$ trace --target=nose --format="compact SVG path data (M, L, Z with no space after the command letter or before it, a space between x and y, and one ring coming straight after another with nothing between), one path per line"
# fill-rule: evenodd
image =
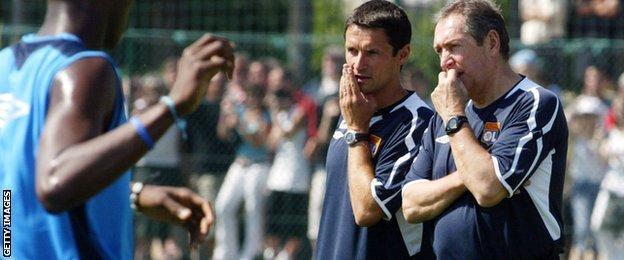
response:
M440 66L443 71L446 71L454 66L455 62L451 56L447 53L449 52L443 51L442 55L440 57Z
M358 55L353 57L353 66L356 71L361 71L365 69L366 69L367 65L366 57L364 56L364 52L359 52Z

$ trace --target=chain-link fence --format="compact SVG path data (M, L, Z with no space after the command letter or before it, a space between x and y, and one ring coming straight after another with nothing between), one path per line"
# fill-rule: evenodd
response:
M160 0L156 1L138 0L133 3L128 29L119 47L111 52L121 66L129 91L128 96L131 109L140 109L162 93L167 84L167 69L172 57L179 55L184 47L207 31L228 37L236 43L236 49L248 58L248 75L252 74L253 61L262 60L269 69L279 64L293 71L293 83L297 86L314 86L313 82L321 76L321 61L325 47L332 45L342 45L345 12L361 1L305 0L290 1L234 0L205 1L201 0L174 1ZM565 7L565 34L528 46L520 41L524 19L520 0L501 1L512 39L512 54L521 49L532 49L535 55L521 56L538 67L534 76L545 85L559 90L578 92L583 84L584 69L593 63L604 71L614 90L617 78L624 70L624 16L621 11L613 17L604 20L580 17L572 3ZM174 129L163 138L157 152L147 157L138 164L136 178L160 184L189 186L196 189L204 196L214 201L225 176L244 140L237 134L219 136L217 129L223 122L223 102L220 94L215 95L219 98L207 100L196 113L188 117L189 140L182 140ZM403 5L410 15L414 29L410 70L417 70L428 94L435 85L439 68L437 57L431 47L433 27L432 15L440 6L442 1L414 1L395 1ZM256 209L258 214L269 213L258 232L268 229L271 234L284 237L294 233L301 238L302 256L310 257L310 247L306 235L308 223L308 208L307 193L301 193L297 196L270 195L265 192L257 194L268 200L268 208ZM21 35L36 31L45 13L44 0L0 0L0 46L4 47L18 40ZM143 220L137 223L137 257L159 254L178 256L185 254L184 237L165 226ZM257 227L247 226L241 220L233 222L231 229L248 229ZM222 92L232 84L221 82L216 83ZM271 237L261 242L262 246L277 243ZM243 205L235 213L243 217L246 213ZM317 112L322 113L323 103L319 102ZM245 166L250 163L238 160L238 164ZM286 227L293 230L274 230ZM314 166L310 166L310 176L313 171ZM249 176L242 181L252 181ZM309 176L306 182L313 182ZM240 240L245 236L241 231Z

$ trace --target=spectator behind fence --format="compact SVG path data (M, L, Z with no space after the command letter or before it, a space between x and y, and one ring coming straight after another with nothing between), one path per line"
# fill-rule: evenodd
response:
M241 137L241 142L236 151L236 157L229 169L217 196L215 207L216 213L219 217L215 227L215 247L213 259L253 259L259 252L262 244L265 200L264 192L268 173L270 167L269 163L270 155L265 146L270 127L270 117L262 104L264 90L262 86L256 85L246 86L245 98L243 104L227 104L231 101L224 101L218 127L218 136L229 141L237 135ZM238 215L238 208L244 203L245 232L242 249L239 250Z
M185 175L190 176L191 184L203 198L214 201L224 176L234 157L234 149L238 141L238 137L231 140L223 140L217 137L217 127L220 115L222 97L225 90L226 79L224 74L217 74L210 82L207 88L205 96L196 111L186 117L187 122L188 138L185 143L184 148L182 169ZM210 250L209 248L200 248L200 259L206 259Z
M180 57L178 56L172 56L165 59L165 60L162 65L161 70L162 79L164 80L164 84L170 89L173 85L178 74L178 64Z
M611 129L616 127L617 120L616 117L616 111L615 111L613 106L611 106L605 120L605 131L610 131ZM618 89L617 93L614 99L623 99L624 101L624 73L622 73L619 78L617 83Z
M244 100L245 94L245 87L248 83L249 63L247 55L243 53L236 53L235 59L236 65L235 69L233 73L233 78L227 82L227 86L224 93L223 98L224 101L230 104L240 104Z
M608 38L624 38L624 15L622 15L622 0L574 0L572 14L569 25L569 35L573 37Z
M147 74L147 75L137 78L136 81L130 83L135 84L131 87L136 90L135 98L131 108L132 108L131 114L139 114L144 111L152 105L158 103L158 99L165 93L166 89L164 84L162 80L157 75L153 74Z
M186 117L188 128L188 139L185 143L184 170L189 172L191 176L192 182L201 196L212 201L215 198L223 176L233 160L234 154L234 146L237 139L229 140L218 139L217 130L221 108L222 97L225 90L226 80L225 75L219 73L210 82L205 95L197 110Z
M267 92L264 101L266 107L271 108L273 105L278 103L276 95L275 95L277 91L285 88L291 92L291 95L297 106L303 110L305 115L305 121L304 125L307 135L307 139L314 139L317 134L317 116L316 105L313 98L308 95L300 88L294 85L295 78L293 73L285 69L280 64L276 63L271 65L271 69L269 72L267 79ZM304 153L308 158L308 160L312 153L306 150Z
M615 119L615 125L607 133L607 137L603 142L600 150L601 154L608 162L608 171L602 183L596 200L591 219L591 226L595 234L600 255L605 259L620 259L624 253L624 162L624 130L624 72L620 77L618 95L613 102L612 109Z
M175 126L170 126L163 136L155 143L154 147L137 162L134 175L132 180L150 184L176 186L186 186L188 182L180 170L180 161L181 157L180 150L181 146L179 129ZM137 230L136 230L138 245L138 251L144 250L150 254L152 258L159 258L167 256L172 257L181 257L181 250L174 237L173 230L169 224L153 220L139 214L136 222ZM166 85L164 80L159 74L147 74L141 78L141 96L138 97L136 104L138 105L132 114L137 114L142 113L144 109L158 103L158 99L167 91Z
M610 87L610 81L608 77L604 71L600 69L597 65L590 65L585 68L584 73L583 84L581 92L581 95L591 96L599 98L606 105L608 105L607 93L611 90Z
M522 43L526 45L531 45L535 44L546 43L552 39L561 38L565 36L567 9L568 0L519 0L519 10L522 23L520 30L520 35Z
M598 97L580 94L567 109L569 121L571 142L571 159L569 163L568 174L571 178L572 188L570 195L573 223L572 247L570 253L570 259L580 259L587 255L595 256L595 239L589 227L590 217L599 187L606 171L606 166L600 157L598 151L602 136L601 122L606 111L606 106Z
M550 90L554 93L559 96L562 90L556 83L550 83L544 80L543 62L536 52L530 49L522 49L512 55L509 60L509 63L511 67L515 72L525 76L535 82L543 86Z
M247 81L250 85L260 86L264 89L265 89L267 85L268 75L269 68L267 68L267 65L261 61L253 61L249 64L248 68Z
M522 49L512 55L509 60L509 63L511 67L515 72L525 76L535 82L540 82L540 73L542 64L536 52L530 49Z
M267 216L267 247L264 253L264 259L295 259L302 245L302 241L305 237L307 224L307 211L310 174L309 162L304 154L304 146L307 140L305 110L295 102L292 87L283 87L275 91L275 98L271 107L272 128L268 140L269 147L274 151L275 155L268 179L267 186L269 192ZM289 78L283 78L283 84L291 84Z
M340 111L338 100L339 81L343 64L345 60L343 47L338 46L330 46L325 48L321 66L321 77L307 84L304 88L306 92L313 97L317 105L317 112L318 126L316 138L309 138L305 151L309 156L313 171L310 187L310 193L308 215L308 238L314 251L317 239L325 190L326 174L325 165L328 147L334 130L338 122Z

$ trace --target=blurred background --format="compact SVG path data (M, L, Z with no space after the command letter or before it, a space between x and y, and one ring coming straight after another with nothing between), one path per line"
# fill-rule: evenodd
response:
M324 190L324 155L338 117L337 92L341 66L344 61L343 38L345 16L364 1L352 0L184 0L134 0L127 31L120 45L109 53L119 62L129 114L135 113L156 102L172 83L177 73L177 59L184 47L206 32L226 36L237 44L236 73L228 80L223 74L214 78L198 111L187 117L186 135L173 126L156 147L137 164L133 178L144 182L191 187L213 202L219 219L209 242L197 251L188 250L185 233L179 229L136 216L136 259L219 258L308 259L312 257ZM624 105L624 23L624 0L499 0L511 38L512 55L510 62L515 70L559 94L565 106L571 132L566 198L566 253L571 259L594 258L600 255L612 260L624 247L622 236L624 209L623 157L622 137ZM404 67L402 85L426 99L436 83L439 61L431 46L434 25L432 16L445 2L435 0L393 0L408 12L413 30L411 65ZM19 40L22 35L34 32L41 23L45 12L45 0L0 0L0 47L5 47Z

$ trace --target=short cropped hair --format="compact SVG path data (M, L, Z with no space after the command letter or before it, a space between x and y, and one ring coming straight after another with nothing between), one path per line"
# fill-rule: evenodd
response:
M384 29L390 44L393 48L393 55L397 54L399 50L410 43L412 33L411 24L404 10L392 3L384 0L373 0L365 3L356 8L352 14L346 19L345 33L349 26L354 25L370 29Z
M465 32L471 35L476 40L479 45L482 45L485 37L490 30L494 30L499 34L500 40L500 52L504 59L504 60L508 60L510 55L509 42L509 35L505 26L505 22L500 9L498 6L489 0L457 0L447 3L436 16L436 23L454 14L461 14L465 19L466 27Z

